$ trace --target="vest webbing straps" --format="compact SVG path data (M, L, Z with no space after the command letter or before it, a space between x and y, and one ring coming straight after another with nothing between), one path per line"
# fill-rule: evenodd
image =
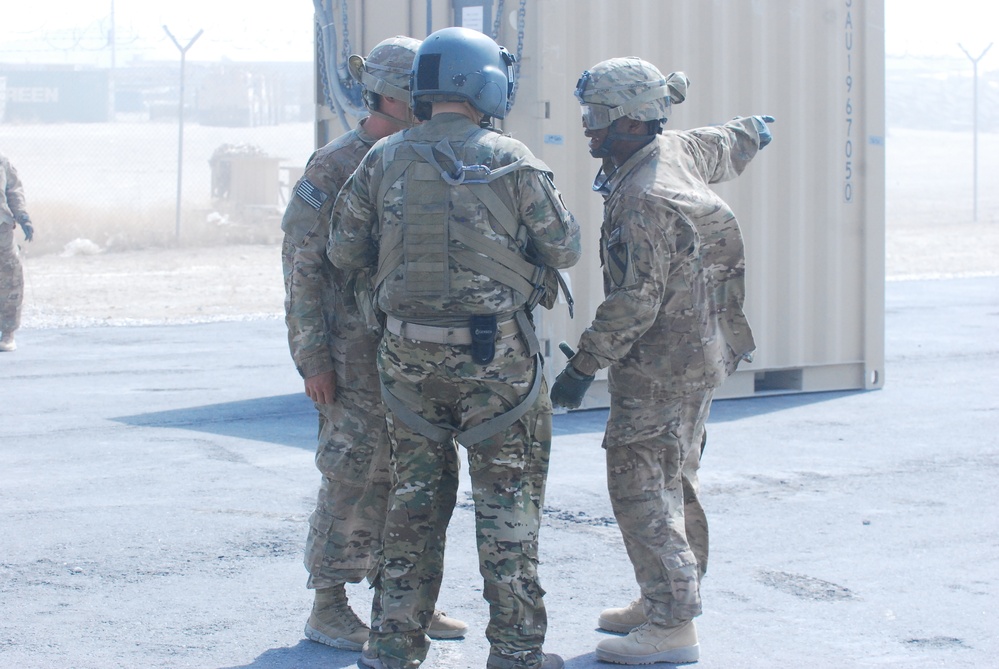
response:
M518 253L472 229L467 229L453 220L448 227L448 236L471 251L452 249L450 255L471 270L494 279L518 292L528 304L538 288L543 269L531 263ZM487 209L511 238L518 239L520 225L515 215L494 188L500 187L489 183L466 180L460 187L467 188ZM388 164L380 185L376 203L381 221L385 197L390 187L408 170L412 170L416 180L440 183L444 175L437 164L421 163L400 157ZM373 286L377 289L406 259L403 238L403 227L399 225L381 239L378 269L373 279ZM525 160L521 159L490 173L491 180L525 167ZM431 159L434 151L428 146L423 146Z
M534 405L540 391L543 374L540 356L536 354L534 380L531 388L523 400L511 410L477 425L463 432L435 425L407 407L381 383L381 396L386 405L407 427L436 442L446 442L453 437L462 445L468 447L487 439L507 429L519 420Z

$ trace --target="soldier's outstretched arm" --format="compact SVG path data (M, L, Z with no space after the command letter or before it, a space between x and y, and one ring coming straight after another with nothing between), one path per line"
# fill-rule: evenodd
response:
M768 125L774 122L774 117L767 115L759 116L737 117L724 124L691 130L687 134L691 141L692 152L703 178L709 183L723 182L739 176L757 153L771 141L772 135Z

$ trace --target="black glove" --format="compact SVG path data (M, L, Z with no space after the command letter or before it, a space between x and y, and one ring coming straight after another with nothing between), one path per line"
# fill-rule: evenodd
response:
M556 378L551 390L550 395L553 406L574 409L579 407L585 394L594 379L593 375L582 374L569 363L565 368ZM559 347L568 358L575 355L571 348L564 341Z
M21 226L25 236L26 241L30 242L33 238L33 227L28 216L23 214L17 217L17 221Z

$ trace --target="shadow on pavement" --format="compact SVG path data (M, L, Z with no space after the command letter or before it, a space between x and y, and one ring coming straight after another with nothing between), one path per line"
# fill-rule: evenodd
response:
M316 408L304 394L296 393L233 402L205 405L173 410L111 418L116 421L138 427L177 428L315 450L318 425Z
M236 665L222 669L343 669L349 667L358 667L358 652L343 651L320 645L304 639L295 646L269 649L260 654L252 663L244 665Z
M316 412L312 403L302 394L292 394L113 418L119 422L138 427L178 428L314 450L317 429ZM866 391L839 391L831 392L764 396L748 398L718 400L713 403L709 423L728 422L847 397ZM558 436L603 432L608 413L606 408L556 414L553 420L553 435Z
M746 398L715 400L712 405L708 424L727 422L839 399L868 391L847 391L761 396ZM553 417L553 435L558 436L586 433L604 432L609 409L592 409L558 414Z

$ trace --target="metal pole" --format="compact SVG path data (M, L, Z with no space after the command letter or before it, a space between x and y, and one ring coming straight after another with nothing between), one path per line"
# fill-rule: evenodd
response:
M426 33L428 37L433 31L433 19L432 0L426 0Z
M968 51L959 43L958 46L973 63L973 222L977 222L978 218L978 107L978 63L986 54L991 47L992 43L988 45L977 59L972 57Z
M179 242L180 236L182 191L183 142L185 82L185 69L186 53L204 31L200 29L183 48L170 31L166 25L162 27L181 53L180 69L179 122L178 149L178 160L176 206L175 231L176 238Z
M111 0L111 9L109 39L111 50L111 70L113 74L116 67L116 45L115 22L115 4L114 0Z

